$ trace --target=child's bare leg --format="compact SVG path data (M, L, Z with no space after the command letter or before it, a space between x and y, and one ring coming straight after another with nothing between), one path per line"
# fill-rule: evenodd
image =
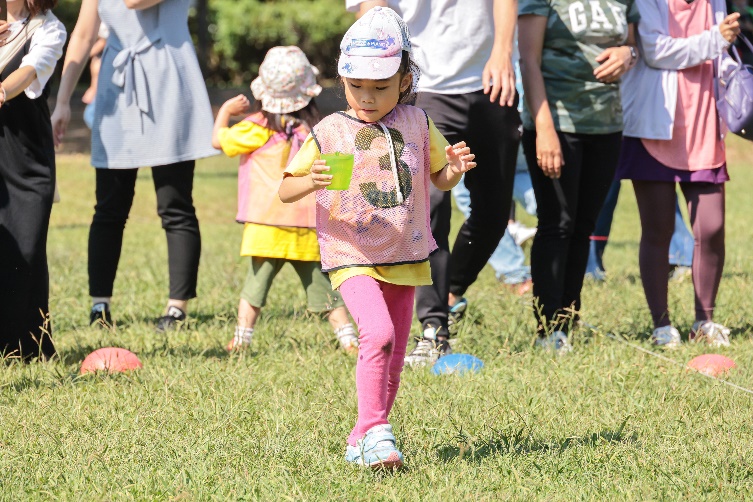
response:
M327 318L333 330L337 330L345 325L350 323L347 310L346 308L341 306L334 309L328 314Z
M342 306L334 309L328 314L327 318L342 348L349 352L357 350L359 345L358 336L348 316L348 312L346 308Z
M245 299L241 298L239 302L238 313L238 319L237 323L238 327L249 329L253 329L260 313L261 308L252 306Z
M253 335L254 327L262 308L253 306L246 300L242 298L239 301L237 325L235 329L234 336L230 341L226 347L228 351L245 348L249 346Z

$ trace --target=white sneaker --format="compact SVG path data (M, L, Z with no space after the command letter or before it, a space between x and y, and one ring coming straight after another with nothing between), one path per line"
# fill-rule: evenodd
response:
M534 237L538 229L534 228L528 227L517 221L512 221L514 222L508 223L507 229L517 245L521 246L530 239Z
M677 329L670 325L654 329L651 338L653 344L667 348L675 348L682 344L680 334Z
M696 321L693 326L689 337L690 341L695 342L705 341L710 345L714 347L730 346L729 337L730 331L731 330L720 324L710 321Z
M545 338L541 338L537 339L536 344L540 347L547 350L551 350L557 353L557 355L562 355L572 351L573 348L569 341L566 333L562 331L554 331L552 334Z
M448 340L437 341L437 335L438 329L429 324L424 330L422 338L418 340L416 346L409 354L405 356L404 362L410 366L416 368L436 363L439 357L452 353L452 349Z
M348 323L336 329L335 328L334 332L340 344L341 348L348 352L357 350L359 346L359 342L357 334L354 329L352 323Z

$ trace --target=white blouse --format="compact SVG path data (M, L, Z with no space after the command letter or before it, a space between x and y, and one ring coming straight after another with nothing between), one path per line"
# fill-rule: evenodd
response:
M64 25L52 14L48 12L48 19L32 34L29 52L23 57L20 68L29 66L35 68L36 78L25 90L25 94L31 99L35 99L41 96L45 86L55 69L57 62L62 56L67 34ZM25 19L8 24L11 35L23 28Z

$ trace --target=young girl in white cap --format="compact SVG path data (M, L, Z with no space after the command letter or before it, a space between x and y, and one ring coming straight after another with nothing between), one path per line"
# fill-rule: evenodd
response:
M432 284L428 257L437 247L431 233L429 219L429 181L441 190L448 190L457 184L463 173L475 167L474 157L463 142L450 146L422 109L405 104L412 100L419 73L410 56L411 48L408 32L403 20L391 9L375 7L350 28L342 41L338 69L342 78L349 110L327 116L314 128L287 169L278 194L284 202L293 202L315 193L317 202L316 221L324 271L329 272L333 287L340 292L360 332L360 347L356 370L356 385L358 397L358 419L347 441L346 462L373 467L402 467L403 455L396 447L394 435L387 419L397 394L412 318L415 286ZM332 178L321 155L336 152L354 155L353 175L348 189L340 191L325 190Z
M319 113L312 99L322 91L316 80L316 70L297 46L271 48L259 69L259 75L250 86L255 98L256 111L232 127L228 127L230 116L248 113L251 107L247 97L240 95L225 102L218 113L213 130L213 146L231 156L242 155L239 173L237 222L245 223L240 255L251 257L251 263L239 304L237 324L234 335L227 346L228 350L245 348L251 343L254 327L275 276L286 263L290 263L298 274L307 294L309 311L326 314L342 348L355 351L358 340L339 293L333 291L328 278L321 271L319 248L315 228L315 197L311 195L289 205L283 204L276 194L281 174L312 128L319 121Z

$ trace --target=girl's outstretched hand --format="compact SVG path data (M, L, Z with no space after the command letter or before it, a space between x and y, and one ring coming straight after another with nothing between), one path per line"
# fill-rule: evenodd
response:
M451 170L457 174L462 174L476 167L476 163L472 161L476 156L470 152L470 148L466 146L466 142L460 142L454 145L446 147L446 158Z
M245 95L241 94L237 96L226 101L223 106L231 116L234 116L248 113L251 107L248 99Z
M322 159L314 161L311 170L311 178L315 189L318 190L330 185L333 177L332 175L328 174L329 168L326 164L325 160Z

